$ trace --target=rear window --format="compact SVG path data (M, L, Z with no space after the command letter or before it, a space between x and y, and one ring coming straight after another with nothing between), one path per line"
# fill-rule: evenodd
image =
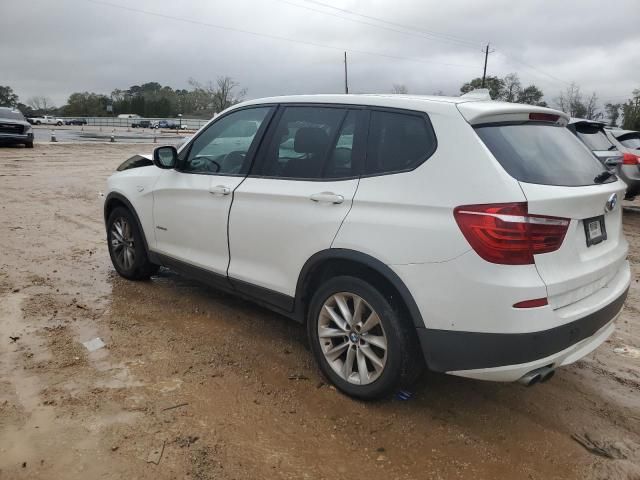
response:
M593 151L602 151L613 150L616 148L613 144L607 137L600 127L596 126L576 124L574 127L578 137Z
M631 134L626 134L617 138L621 144L628 148L633 149L640 149L640 134L636 133Z
M497 160L510 175L519 181L536 184L568 186L581 186L594 184L594 178L604 170L603 166L567 128L546 124L531 124L477 126L476 132ZM608 181L615 181L616 177L611 177Z

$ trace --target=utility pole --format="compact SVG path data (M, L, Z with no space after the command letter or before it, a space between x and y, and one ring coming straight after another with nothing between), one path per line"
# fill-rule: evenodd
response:
M345 90L345 94L347 94L349 93L348 88L348 78L347 59L347 53L345 50L344 55L344 74Z
M486 71L487 69L488 54L493 52L493 49L490 53L489 48L489 44L488 42L484 51L485 55L484 66L481 88L485 88Z

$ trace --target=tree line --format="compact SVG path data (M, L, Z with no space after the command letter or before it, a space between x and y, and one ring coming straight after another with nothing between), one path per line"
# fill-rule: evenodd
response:
M175 117L179 114L199 118L211 118L214 114L242 101L246 94L246 89L239 89L240 85L230 77L222 76L213 81L202 83L194 79L189 79L189 89L174 89L169 86L164 86L157 82L149 82L139 85L134 85L126 89L114 89L110 95L93 92L74 92L69 96L65 105L57 108L47 96L32 96L24 103L20 102L18 97L9 86L0 86L0 106L15 106L28 116L44 114L51 114L67 116L107 116L123 114L134 114L151 118L166 118Z

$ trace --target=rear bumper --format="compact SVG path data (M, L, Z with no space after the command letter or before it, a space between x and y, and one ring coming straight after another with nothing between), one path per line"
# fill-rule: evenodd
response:
M547 330L527 333L492 333L426 329L417 329L421 345L430 369L451 374L481 379L507 381L517 380L525 373L539 366L570 363L584 356L603 342L613 331L613 320L621 310L629 289L625 289L623 293L604 307L580 319Z

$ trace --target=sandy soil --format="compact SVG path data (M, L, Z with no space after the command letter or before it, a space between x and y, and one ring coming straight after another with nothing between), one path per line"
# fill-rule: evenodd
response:
M625 231L631 243L632 287L616 333L590 357L558 372L551 382L528 389L516 384L485 383L431 374L420 380L411 399L363 403L349 399L323 383L306 346L304 328L252 304L215 291L165 271L149 282L131 283L115 275L107 253L99 194L108 175L129 155L152 148L139 145L37 144L35 149L0 148L0 479L260 479L265 478L472 479L640 479L640 359L613 349L640 346L640 210L625 211ZM89 354L81 342L100 336L107 346ZM572 434L588 438L601 449L597 456L573 439Z

